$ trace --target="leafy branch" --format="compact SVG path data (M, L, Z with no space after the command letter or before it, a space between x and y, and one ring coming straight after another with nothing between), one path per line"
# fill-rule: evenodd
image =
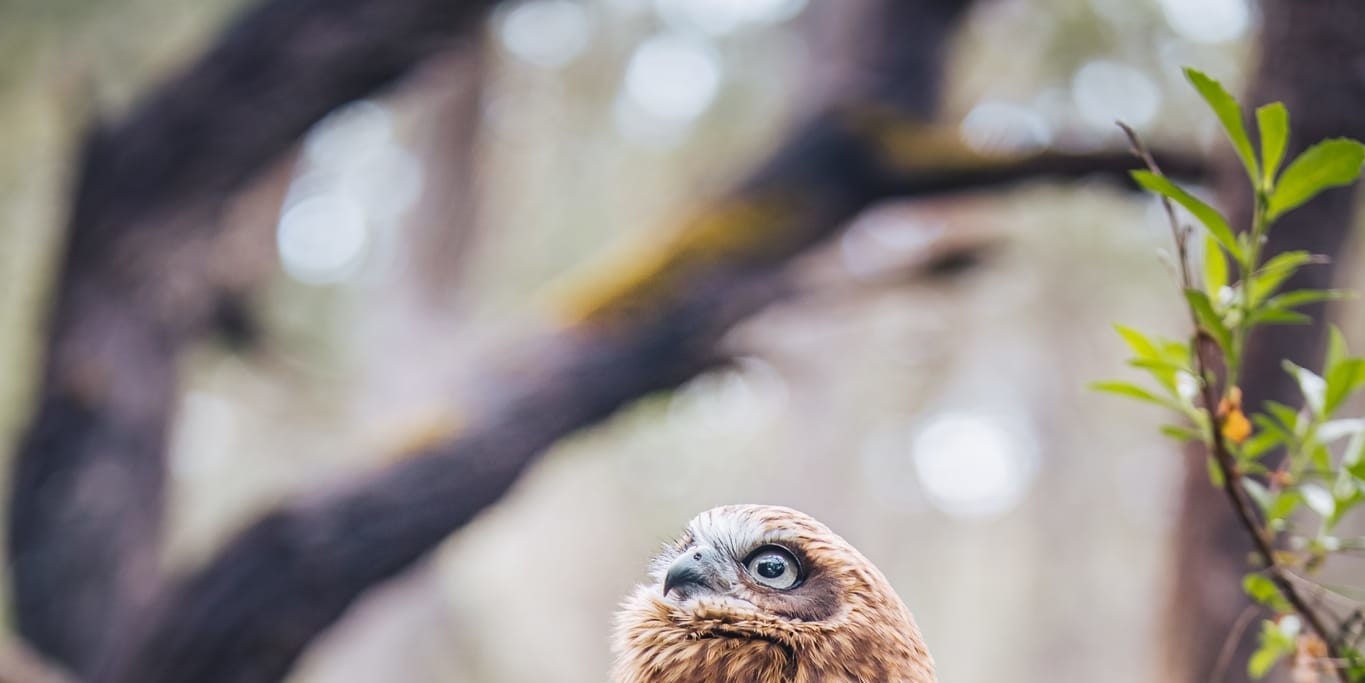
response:
M1345 298L1352 292L1308 289L1282 292L1284 283L1301 268L1325 262L1325 257L1294 250L1265 259L1262 251L1275 220L1325 190L1354 183L1365 162L1365 145L1351 139L1326 140L1310 147L1281 170L1289 138L1289 115L1282 103L1271 103L1255 110L1259 150L1248 137L1241 106L1216 80L1189 68L1186 77L1213 110L1248 175L1255 201L1251 226L1239 233L1218 210L1168 179L1131 129L1120 124L1147 169L1131 173L1138 184L1161 197L1176 245L1176 269L1194 332L1185 341L1151 337L1121 325L1116 328L1135 355L1128 363L1148 373L1160 388L1155 391L1128 381L1098 382L1092 387L1164 406L1184 416L1192 426L1166 425L1161 431L1179 440L1200 442L1205 448L1211 482L1222 490L1254 545L1261 567L1243 577L1244 591L1275 614L1261 623L1260 646L1247 665L1257 678L1291 654L1297 670L1332 672L1340 682L1365 682L1365 659L1359 647L1360 602L1353 601L1352 615L1343 621L1306 596L1307 589L1320 596L1330 590L1309 579L1331 555L1356 549L1363 540L1335 536L1335 529L1346 514L1365 501L1365 420L1335 417L1348 398L1365 387L1365 358L1349 357L1342 333L1333 328L1325 365L1320 373L1284 361L1303 395L1305 407L1299 410L1271 400L1248 418L1242 404L1242 364L1248 336L1261 325L1312 323L1298 308L1317 302ZM1177 203L1204 228L1198 282L1192 273L1195 230L1177 217ZM1316 531L1305 533L1290 520L1308 511L1319 517ZM1331 448L1337 442L1347 443L1337 456Z

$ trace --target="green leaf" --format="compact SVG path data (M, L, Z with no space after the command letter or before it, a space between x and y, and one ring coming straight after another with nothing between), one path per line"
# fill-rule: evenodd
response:
M1283 365L1284 369L1295 378L1308 406L1318 416L1324 416L1326 386L1326 382L1319 376L1311 371L1285 359Z
M1278 430L1261 429L1240 446L1241 450L1240 454L1242 459L1255 459L1284 443L1283 432Z
M1255 679L1263 678L1278 661L1288 653L1263 647L1254 652L1248 662L1248 673Z
M1268 522L1285 519L1303 502L1302 495L1296 490L1290 489L1282 491L1271 500L1265 511L1266 517Z
M1185 426L1173 425L1162 425L1159 430L1162 434L1182 442L1187 441L1191 441L1204 442L1204 436L1196 430Z
M1300 423L1299 411L1285 404L1268 399L1264 404L1277 425L1286 430L1288 434L1295 436L1300 434L1302 425Z
M1230 226L1220 213L1211 206L1179 187L1165 177L1143 170L1134 170L1130 174L1136 182L1144 188L1173 200L1185 208L1201 222L1212 236L1240 262L1243 258L1243 252Z
M1328 346L1324 366L1324 372L1330 374L1332 370L1348 356L1348 350L1344 335L1335 324L1329 324L1329 335Z
M1332 367L1325 378L1326 384L1324 407L1324 415L1330 416L1345 400L1365 386L1365 359L1357 358L1348 358L1339 361Z
M1279 422L1264 414L1256 414L1252 416L1253 423L1257 428L1257 434L1266 432L1275 434L1281 444L1290 445L1294 444L1296 440L1292 432L1284 428Z
M1228 266L1223 250L1215 239L1210 235L1206 235L1204 242L1203 274L1205 290L1211 298L1216 298L1218 294L1228 283Z
M1274 102L1256 109L1256 117L1261 145L1262 173L1262 187L1268 190L1274 186L1275 176L1283 159L1289 133L1288 112L1281 102Z
M1354 140L1338 138L1324 141L1312 146L1290 163L1276 185L1267 207L1267 219L1272 221L1281 215L1299 206L1326 189L1349 184L1356 180L1365 161L1365 146Z
M1177 377L1179 373L1183 371L1182 367L1160 360L1144 359L1129 360L1128 365L1146 371L1173 396L1179 396Z
M1194 69L1186 68L1185 75L1215 113L1243 164L1253 185L1259 186L1261 176L1253 149L1244 127L1242 111L1240 105L1223 87L1219 82Z
M1157 347L1143 334L1132 328L1121 325L1115 324L1115 329L1139 358L1154 359L1159 357Z
M1304 503L1315 513L1324 518L1331 517L1335 510L1335 500L1331 493L1324 488L1316 484L1309 483L1301 486L1300 488Z
M1304 251L1289 251L1274 256L1253 273L1250 279L1248 293L1248 303L1253 307L1258 305L1268 296L1275 293L1282 283L1305 265L1313 263L1323 263L1324 259Z
M1166 361L1179 364L1184 369L1189 370L1191 363L1191 351L1189 342L1160 339L1158 346L1160 357Z
M1213 486L1217 488L1222 488L1226 481L1222 470L1213 455L1206 456L1206 465L1210 481Z
M1257 310L1249 319L1248 325L1276 324L1293 325L1303 325L1312 323L1313 319L1305 314L1280 308L1265 307Z
M1365 500L1365 493L1359 485L1343 470L1340 474L1337 484L1333 489L1333 495L1335 504L1333 514L1324 520L1324 531L1331 531L1349 511Z
M1248 672L1253 679L1261 679L1288 653L1268 648L1263 647L1254 652L1248 661Z
M1348 445L1343 455L1342 462L1342 470L1358 479L1365 481L1365 432L1355 435Z
M1180 411L1181 407L1170 400L1159 396L1133 383L1116 380L1090 383L1089 389L1115 394L1132 398Z
M1306 448L1308 458L1316 468L1322 471L1327 471L1331 469L1331 454L1327 446L1314 439L1309 442L1310 447Z
M1262 574L1252 573L1243 578L1243 589L1246 594L1258 603L1266 606L1277 612L1288 611L1291 607L1272 580Z
M1347 299L1356 297L1357 293L1351 290L1329 290L1301 289L1279 294L1266 300L1265 304L1267 308L1290 309L1314 303Z
M1231 332L1213 307L1211 300L1204 292L1194 289L1189 289L1184 292L1201 328L1208 332L1226 354L1231 355L1232 351L1231 338Z
M1261 678L1283 657L1296 652L1298 635L1301 629L1301 619L1295 615L1282 616L1279 621L1263 620L1259 639L1259 646L1248 662L1248 671L1255 678Z
M1339 419L1325 422L1318 426L1315 432L1315 439L1324 444L1328 444L1348 436L1353 436L1358 433L1365 430L1365 420L1359 419Z

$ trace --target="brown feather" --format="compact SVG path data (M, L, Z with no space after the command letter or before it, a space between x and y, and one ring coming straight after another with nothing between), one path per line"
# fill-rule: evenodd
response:
M933 662L911 614L879 570L837 534L805 514L783 507L743 505L714 508L694 518L678 542L670 545L652 564L652 584L638 587L623 603L613 644L617 657L612 683L936 683ZM696 595L662 591L668 566L699 543L719 551L726 573L717 588ZM794 554L805 571L804 581L786 591L763 586L745 571L744 561L753 551L764 545L778 545Z

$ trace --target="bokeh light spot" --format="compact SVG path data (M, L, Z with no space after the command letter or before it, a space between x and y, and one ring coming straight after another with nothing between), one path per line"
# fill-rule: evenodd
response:
M536 66L551 68L563 66L579 56L587 45L591 27L589 16L579 3L568 0L530 0L514 6L502 19L498 27L498 36L503 46L515 56Z
M1221 43L1244 36L1250 26L1251 12L1246 0L1161 0L1161 5L1167 22L1176 33L1188 40L1200 43Z
M985 153L1027 152L1044 147L1051 143L1051 131L1043 117L1030 108L1006 102L988 101L976 105L963 120L961 127L961 135L964 142L973 149Z
M645 112L660 119L681 123L690 122L708 109L718 93L722 74L720 59L711 46L702 40L669 33L664 33L647 39L638 46L628 62L625 79L625 90L630 99Z
M329 194L301 200L286 209L280 220L277 233L278 248L283 266L291 277L308 284L328 284L344 280L360 263L369 241L369 232L363 212L354 202L344 196Z
M699 31L713 35L723 35L749 26L770 25L785 21L799 14L806 5L806 0L655 0L655 7L660 16L673 27L687 31Z
M1121 120L1135 127L1143 127L1153 119L1159 108L1161 97L1159 89L1144 73L1131 66L1107 60L1097 60L1086 63L1073 77L1072 93L1075 104L1082 118L1091 125L1106 130L1115 130L1114 121Z
M931 418L918 429L912 438L911 450L916 472L929 501L944 513L960 518L985 518L999 515L1015 507L1024 499L1036 476L1038 455L1036 443L1031 433L1019 426L996 415L969 413L946 413Z

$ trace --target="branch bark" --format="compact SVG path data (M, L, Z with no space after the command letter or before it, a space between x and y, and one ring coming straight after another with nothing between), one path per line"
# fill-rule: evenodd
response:
M34 418L20 446L12 482L9 546L19 631L44 654L77 672L92 671L111 637L141 610L157 588L156 566L163 497L165 437L175 397L177 352L211 313L216 299L209 271L216 210L228 195L284 154L308 127L335 107L380 88L450 42L480 17L489 2L436 0L272 0L245 14L204 57L163 87L119 123L95 128L85 147L68 227L68 243L49 321L48 351Z

